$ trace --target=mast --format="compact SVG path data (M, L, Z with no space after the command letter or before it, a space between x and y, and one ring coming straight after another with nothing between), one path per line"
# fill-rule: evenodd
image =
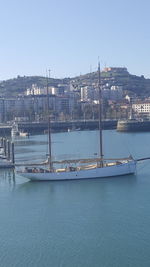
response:
M98 84L99 100L99 146L100 160L101 158L100 162L100 166L103 167L103 143L102 128L102 96L101 81L100 65L100 61L98 64Z
M49 99L48 84L48 75L47 78L47 108L48 124L48 158L49 168L51 172L53 168L51 167L53 167L52 164L52 153L51 138L51 122L49 110Z

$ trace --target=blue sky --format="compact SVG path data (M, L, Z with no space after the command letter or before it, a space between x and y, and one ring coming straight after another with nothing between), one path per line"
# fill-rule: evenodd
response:
M22 1L18 0L0 0L0 80L16 77L18 75L45 75L46 69L51 69L51 76L61 78L66 77L70 77L96 70L97 63L99 55L102 67L107 66L126 66L131 74L142 75L150 78L150 29L149 31L150 19L149 13L150 7L150 1L146 0L129 0L107 0L103 1L99 0L54 0L26 0Z

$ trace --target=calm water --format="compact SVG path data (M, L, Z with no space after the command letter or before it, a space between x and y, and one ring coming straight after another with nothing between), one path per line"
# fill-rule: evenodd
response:
M46 267L50 266L55 267L59 266L70 267L108 267L113 266L124 267L129 266L150 267L150 261L150 161L138 165L138 172L136 176L129 176L81 181L45 182L30 182L26 179L7 171L0 171L0 267ZM96 131L75 132L55 134L52 136L55 153L53 152L55 158L60 159L64 158L91 157L98 151L97 135ZM105 131L104 136L105 146L104 148L106 156L113 156L115 157L126 156L130 153L136 158L150 156L150 133L121 134L114 131ZM17 161L38 161L45 158L47 136L32 136L28 139L16 139L16 157Z

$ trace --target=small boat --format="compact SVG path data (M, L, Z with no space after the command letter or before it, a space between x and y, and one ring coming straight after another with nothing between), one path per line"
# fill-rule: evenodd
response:
M102 90L100 72L100 63L98 66L98 79L99 101L99 157L95 158L85 159L79 159L59 161L52 161L51 142L51 133L50 120L50 116L48 116L48 132L49 140L48 144L49 152L47 162L44 163L45 165L48 164L48 169L43 167L42 168L36 167L27 167L23 171L19 172L20 175L34 181L38 180L41 181L53 181L64 180L91 179L109 177L113 177L132 174L136 174L136 167L137 161L130 156L126 158L112 159L105 159L103 152L103 146L102 123ZM58 164L66 166L63 168L58 168L54 167ZM49 105L47 109L49 110Z
M72 129L70 128L68 128L68 132L79 131L82 129L73 127Z
M29 138L29 133L27 132L20 131L18 128L18 124L14 123L12 126L11 135L11 137L14 137L19 136L24 137L28 136Z
M27 132L19 132L19 136L24 137L29 137L29 133Z

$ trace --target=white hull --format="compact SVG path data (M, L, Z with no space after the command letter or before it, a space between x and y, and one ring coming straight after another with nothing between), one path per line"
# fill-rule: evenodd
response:
M22 137L29 137L29 133L25 132L21 132L18 134Z
M133 174L136 172L136 161L132 160L130 161L124 162L120 164L101 168L97 168L85 170L73 171L63 172L39 173L35 173L21 172L21 175L31 180L48 181L53 181L68 180L87 179L102 178L107 177L111 177L124 175Z

